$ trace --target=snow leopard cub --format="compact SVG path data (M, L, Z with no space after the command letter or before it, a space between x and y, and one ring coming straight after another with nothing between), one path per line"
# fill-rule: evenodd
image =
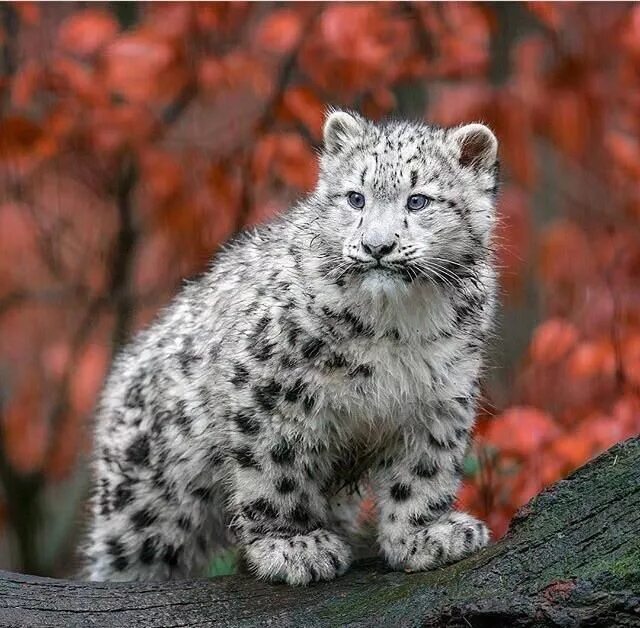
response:
M378 542L383 557L395 569L426 570L461 558L488 543L486 525L452 508L473 423L484 340L491 326L497 283L490 253L497 179L497 140L481 123L446 129L408 122L374 124L353 113L334 111L326 119L318 185L310 196L272 221L246 232L223 250L203 277L187 285L171 306L116 359L97 409L95 480L92 525L86 551L89 577L94 580L137 580L177 578L201 574L215 548L233 541L242 547L247 564L257 577L299 586L345 573L352 558L348 538L356 523L351 489L367 480L378 499Z

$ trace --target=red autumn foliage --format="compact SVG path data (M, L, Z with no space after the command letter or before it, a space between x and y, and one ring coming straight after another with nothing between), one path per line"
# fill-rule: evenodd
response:
M113 353L175 293L182 279L202 270L220 243L239 229L267 218L314 185L323 116L327 105L351 106L376 119L393 113L446 124L479 119L491 124L500 140L504 180L496 245L505 302L505 324L497 329L495 346L506 347L489 379L460 503L488 520L499 537L513 512L534 494L613 443L640 431L640 106L640 9L636 5L431 3L236 3L106 4L102 5L12 3L2 7L0 159L0 525L19 536L18 517L76 476L90 448L90 411ZM53 571L57 558L23 550L14 563L27 571Z

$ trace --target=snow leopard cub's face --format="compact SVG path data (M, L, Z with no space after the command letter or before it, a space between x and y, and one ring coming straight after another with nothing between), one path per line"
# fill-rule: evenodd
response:
M497 142L492 132L480 123L448 129L434 128L421 123L397 122L374 124L353 113L337 111L329 115L324 128L324 147L316 196L324 209L321 224L325 241L336 264L337 272L359 279L367 289L391 291L418 281L454 284L460 273L488 249L494 222L494 203L497 180Z

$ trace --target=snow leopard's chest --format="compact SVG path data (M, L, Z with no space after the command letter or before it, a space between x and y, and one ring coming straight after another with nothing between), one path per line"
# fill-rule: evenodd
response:
M449 338L431 339L421 336L406 340L386 337L354 341L344 344L339 348L348 365L344 370L324 374L321 385L323 401L327 409L341 421L369 425L373 422L379 425L383 423L391 426L406 423L418 410L421 405L437 401L450 393L451 383L465 374L460 373L458 356L462 349L457 340Z

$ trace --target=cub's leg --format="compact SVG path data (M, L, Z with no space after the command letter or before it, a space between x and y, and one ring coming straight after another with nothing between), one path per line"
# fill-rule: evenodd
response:
M340 534L329 527L328 504L320 488L321 482L315 471L321 466L312 454L307 453L292 439L280 437L274 441L268 440L237 450L231 490L231 510L234 514L232 526L244 551L249 568L259 578L295 585L306 585L313 581L330 580L346 571L351 561L351 550Z
M460 483L461 468L467 441L467 430L449 428L436 435L430 434L397 457L387 459L374 475L380 510L379 541L382 553L391 567L398 569L415 570L426 570L458 560L487 545L489 534L486 526L471 515L453 510L452 506Z

